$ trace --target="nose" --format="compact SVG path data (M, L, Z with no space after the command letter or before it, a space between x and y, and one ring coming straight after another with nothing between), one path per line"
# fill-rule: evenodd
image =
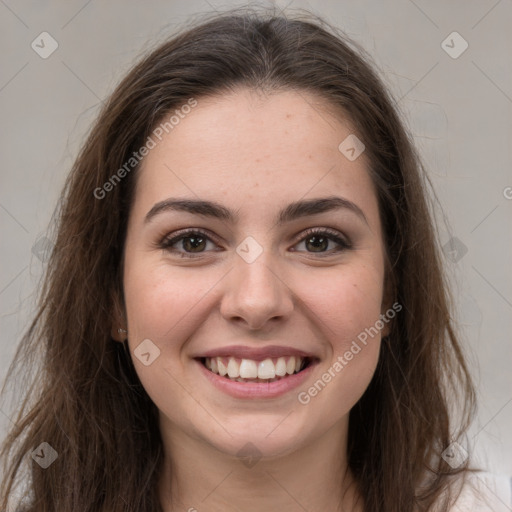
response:
M229 274L225 284L225 292L222 299L220 310L223 317L230 322L236 322L243 325L251 330L263 330L269 323L288 318L293 310L294 304L292 291L271 255L267 256L264 251L253 263L248 263L241 258L235 258L235 267Z

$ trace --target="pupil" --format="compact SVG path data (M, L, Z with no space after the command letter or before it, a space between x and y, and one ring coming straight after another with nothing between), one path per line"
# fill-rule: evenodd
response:
M317 235L314 235L308 239L306 243L312 243L312 246L315 248L313 252L322 252L317 250L319 249L325 249L327 248L328 240L326 237L322 237ZM317 239L320 241L316 244L311 241L315 239Z
M204 238L200 237L191 236L184 239L184 248L187 250L191 249L193 251L199 248L199 249L204 248Z
M320 252L326 249L328 244L328 238L317 235L313 235L307 240L306 244L310 244L313 248L313 252ZM193 236L189 236L183 240L185 250L189 250L194 251L198 249L204 249L204 238L200 236L198 237ZM315 244L314 240L318 240Z

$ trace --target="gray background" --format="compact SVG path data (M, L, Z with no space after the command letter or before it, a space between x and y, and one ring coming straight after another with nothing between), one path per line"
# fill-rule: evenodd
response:
M469 438L468 448L474 452L480 464L495 473L512 475L512 382L511 361L512 299L512 184L511 161L512 61L511 56L512 0L450 1L355 0L315 2L276 2L279 7L308 9L320 15L362 44L375 59L383 78L399 101L399 106L415 138L448 220L440 228L458 308L458 316L478 387L479 413ZM31 314L43 266L40 237L44 236L66 175L100 104L139 54L176 30L191 14L210 12L242 3L207 1L109 1L35 2L0 0L1 65L0 70L0 110L2 115L0 213L1 236L0 303L0 381L4 376L17 344ZM44 60L30 46L45 30L58 42L57 50ZM0 436L4 433L17 402L0 402ZM444 49L461 50L461 40L446 37L456 30L469 45L466 51L454 59Z

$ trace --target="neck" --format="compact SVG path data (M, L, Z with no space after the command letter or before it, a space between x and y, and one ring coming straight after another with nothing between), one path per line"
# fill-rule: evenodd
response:
M314 511L358 512L362 510L356 502L358 495L355 482L346 463L346 443L347 421L342 425L336 424L320 438L285 455L258 459L246 460L221 452L212 446L162 423L165 458L164 468L159 487L160 500L164 512L201 512L205 510L212 512L259 512L263 510L279 510L283 512Z

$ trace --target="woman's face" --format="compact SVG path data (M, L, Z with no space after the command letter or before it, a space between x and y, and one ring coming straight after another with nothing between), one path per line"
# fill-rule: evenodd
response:
M329 429L346 429L349 411L367 388L377 364L382 330L375 334L383 313L384 253L377 201L364 152L358 157L350 148L352 130L349 124L328 114L320 100L305 92L281 92L265 98L242 88L235 93L202 100L171 129L146 156L141 169L129 221L125 253L124 288L129 342L139 379L160 412L160 425L164 438L188 438L227 454L238 454L249 441L261 455L284 455L319 440Z

